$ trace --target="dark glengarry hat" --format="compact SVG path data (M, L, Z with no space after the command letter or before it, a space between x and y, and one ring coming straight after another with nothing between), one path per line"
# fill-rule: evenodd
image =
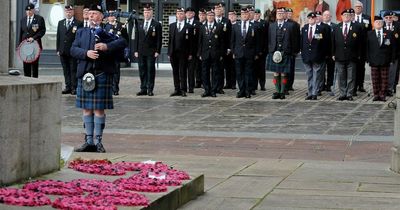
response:
M261 12L261 10L260 9L256 9L255 12L256 14L260 14Z
M322 16L322 15L321 11L318 11L314 13L316 14L314 15L318 16Z
M399 17L400 17L400 14L396 12L394 12L394 16Z
M241 13L248 13L249 12L248 7L242 7L241 9Z
M352 8L348 9L350 10L350 14L355 14L355 10Z
M30 3L31 4L29 4L25 7L25 11L34 9L35 7L35 5Z
M191 7L187 7L189 8L186 8L185 12L195 12L195 10Z
M65 8L65 10L73 10L73 6L71 5L66 5Z
M92 4L89 8L90 11L98 11L102 13L103 13L103 10L101 5Z
M254 12L255 10L253 6L249 5L248 4L247 8L249 12Z
M207 15L215 15L215 13L213 9L209 9L211 10L207 11Z
M276 12L284 12L287 10L283 7L280 7L276 9Z
M351 14L351 10L350 9L346 9L342 11L341 14L342 15L347 14Z
M293 9L291 8L286 8L285 11L288 12L293 12Z
M374 20L377 21L383 21L383 18L380 16L374 16Z
M215 5L214 8L220 8L224 7L224 4L223 3L219 3Z
M235 10L230 10L229 9L228 14L235 14L236 15L237 14Z
M315 12L310 12L307 16L307 18L316 18L317 16Z
M384 16L384 17L388 16L392 16L395 14L391 11L385 11Z

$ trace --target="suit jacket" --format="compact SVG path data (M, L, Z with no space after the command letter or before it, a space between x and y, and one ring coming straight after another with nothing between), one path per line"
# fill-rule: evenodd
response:
M371 18L370 16L365 14L361 14L361 23L365 31L369 31L372 30L372 23Z
M197 52L193 51L192 45L193 39L193 28L190 24L186 23L184 23L184 25L181 31L179 33L177 26L177 22L170 24L169 29L168 55L170 56L175 52L179 51L180 52L188 55L193 55Z
M300 49L300 24L295 21L291 19L288 19L286 22L291 24L293 28L295 39L295 41L294 46L293 44L295 54L299 53Z
M308 38L309 32L309 24L307 24L302 28L301 35L301 52L302 58L304 63L310 64L311 63L320 63L324 62L327 54L327 48L330 41L329 37L326 37L325 27L321 24L322 25L316 25L315 31L312 39L310 43Z
M31 19L31 23L28 27L27 24L27 16L23 17L20 22L21 23L19 43L26 39L31 38L31 37L38 42L38 43L41 49L42 48L42 44L41 39L45 34L46 33L46 29L45 22L42 16L35 14L34 15L32 21Z
M269 23L261 19L258 21L254 21L254 23L257 28L257 32L259 33L261 49L259 53L260 56L266 56L268 49L268 41L267 43L268 29Z
M214 22L214 24L212 30L208 29L208 23L200 27L197 56L201 56L203 60L207 59L211 57L213 59L218 59L222 56L224 55L224 45L222 41L223 37L223 26Z
M248 22L249 26L248 27L247 32L245 37L242 36L242 23L241 21L236 24L235 24L232 29L231 42L231 48L232 52L236 59L237 58L242 58L244 57L248 59L255 59L255 56L258 56L261 51L260 40L259 33L257 33L257 28L254 24L249 21Z
M342 32L343 28L343 22L338 24L338 26L334 28L334 31L332 37L332 55L335 56L335 60L340 62L355 61L359 60L362 53L362 47L360 47L362 44L362 29L359 24L355 24L351 22L349 27L348 32L347 39L345 40Z
M56 46L56 50L60 55L69 56L70 54L70 49L75 38L76 33L79 28L83 27L83 23L79 21L74 18L72 22L71 21L70 26L68 29L66 23L66 19L60 20L58 23L57 31Z
M295 46L297 45L297 37L300 32L295 30L290 23L286 22L282 25L283 31L284 32L283 39L282 48L284 53L288 55L295 55L297 54L296 50L300 47ZM268 53L272 53L276 51L278 46L277 45L277 35L278 23L274 22L269 25L268 34Z
M134 52L138 52L140 55L147 56L152 56L156 53L160 54L161 53L162 41L162 28L161 24L153 19L152 19L148 28L148 30L147 35L144 28L145 21L139 23L136 32L137 34L135 40L133 40L134 44L133 49Z
M392 33L394 37L395 41L396 53L396 57L399 58L400 58L400 23L396 22L393 22L393 26L391 30ZM385 22L384 27L386 30L386 24Z
M77 59L78 66L77 67L77 77L80 78L87 72L92 71L94 66L98 72L103 72L109 74L113 74L116 70L117 65L118 57L127 45L127 42L124 38L120 37L117 39L105 44L107 44L107 51L102 52L100 51L98 59L94 60L87 57L87 50L94 50L95 41L95 37L90 28L79 28L76 34L76 37L72 45L70 52L71 56Z
M223 16L220 23L223 27L223 42L225 50L230 49L231 45L232 26L231 22L228 18L224 17ZM214 19L217 20L217 17Z
M382 34L380 35L383 36L383 41L381 45L379 45L379 41L375 30L369 31L367 35L367 42L366 51L367 57L366 55L367 61L368 61L370 66L389 66L390 62L394 61L396 53L395 40L394 36L392 32L384 29Z
M202 24L198 21L198 20L194 19L192 24L191 25L193 29L193 37L192 35L193 40L192 44L193 52L197 53L198 49L199 32ZM187 20L186 21L189 25L189 21Z

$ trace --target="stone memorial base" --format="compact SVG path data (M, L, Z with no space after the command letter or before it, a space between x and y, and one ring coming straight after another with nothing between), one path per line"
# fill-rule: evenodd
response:
M393 102L397 104L397 107L395 111L394 133L395 138L394 142L394 146L391 149L392 155L391 166L391 170L397 173L400 173L400 85L398 85L397 88L396 94L396 98Z
M51 82L40 79L29 78L21 76L17 77L9 76L0 76L0 186L7 185L32 177L39 176L60 169L60 163L61 125L61 91L62 86L60 82Z
M396 147L392 147L391 149L392 153L391 168L391 170L397 173L400 173L400 148Z

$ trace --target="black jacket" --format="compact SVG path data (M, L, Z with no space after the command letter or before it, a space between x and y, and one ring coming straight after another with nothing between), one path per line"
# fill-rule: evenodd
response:
M180 51L178 52L184 53L188 55L194 55L194 51L192 47L193 39L193 28L190 24L186 23L184 23L184 25L181 31L179 33L177 26L177 22L170 24L169 29L168 53L169 57L170 56L175 52Z
M223 38L223 27L222 25L215 22L212 29L208 29L208 23L205 24L200 27L199 37L198 48L197 56L201 57L203 60L207 59L211 57L213 59L218 59L223 56L224 50L224 45L222 40Z
M242 22L240 21L235 24L232 29L231 42L231 48L232 52L236 59L237 58L242 58L244 57L248 59L255 59L255 56L258 56L259 52L261 52L260 38L255 25L249 21L248 22L249 26L248 27L247 32L245 37L242 36Z
M41 39L45 34L46 33L46 29L45 22L42 16L35 14L29 26L27 26L27 18L26 16L21 19L20 24L21 25L19 42L21 42L26 39L31 38L31 37L38 42L38 43L41 49L42 48L42 44Z
M232 27L233 27L230 20L228 18L224 17L223 16L220 23L223 27L223 42L225 50L224 54L225 52L226 54L226 50L231 48L231 43ZM217 17L215 17L215 21L217 21Z
M362 29L359 24L355 24L350 22L348 29L347 39L345 41L343 34L343 22L338 24L338 26L334 28L334 31L332 37L332 55L335 56L335 60L340 62L355 61L359 60L362 53L362 46L361 48L362 42Z
M133 46L133 51L139 53L139 55L147 56L151 56L155 54L156 53L160 54L161 53L162 41L162 28L161 24L153 19L150 24L147 34L145 33L144 26L145 22L140 22L138 25L136 32L135 40L133 40L134 45Z
M283 40L283 44L282 48L284 53L288 55L296 55L297 53L297 42L300 31L295 31L295 29L291 23L285 22L282 26L284 33ZM277 35L278 23L274 22L269 25L268 34L268 53L272 53L276 51L277 49Z
M66 21L67 23L66 19L60 20L58 23L57 31L56 46L56 51L61 55L69 56L70 54L70 49L75 38L76 33L79 28L83 27L83 23L79 21L74 18L72 22L71 23L69 28L67 28Z
M367 35L366 55L367 61L368 61L370 66L389 66L390 62L392 62L395 58L396 52L395 45L395 41L393 33L384 29L383 32L384 33L380 36L383 36L383 40L382 45L379 45L379 41L375 30L369 31Z

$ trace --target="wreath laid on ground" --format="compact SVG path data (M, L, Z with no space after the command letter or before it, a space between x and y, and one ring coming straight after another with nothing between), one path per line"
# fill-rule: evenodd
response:
M23 206L43 206L50 205L55 208L60 209L69 209L84 210L88 209L95 210L112 210L117 209L117 206L149 206L149 200L146 196L136 192L150 192L155 193L167 191L169 186L180 186L183 180L189 180L190 176L186 172L182 171L176 170L169 166L160 162L149 161L141 162L121 162L113 163L108 160L89 160L77 159L72 161L68 164L68 168L85 173L112 176L119 176L126 175L127 172L137 172L127 178L119 178L112 182L104 180L90 179L77 179L67 182L52 180L39 180L31 182L25 184L22 189L10 188L0 188L0 204ZM54 195L59 196L52 202L47 195Z

